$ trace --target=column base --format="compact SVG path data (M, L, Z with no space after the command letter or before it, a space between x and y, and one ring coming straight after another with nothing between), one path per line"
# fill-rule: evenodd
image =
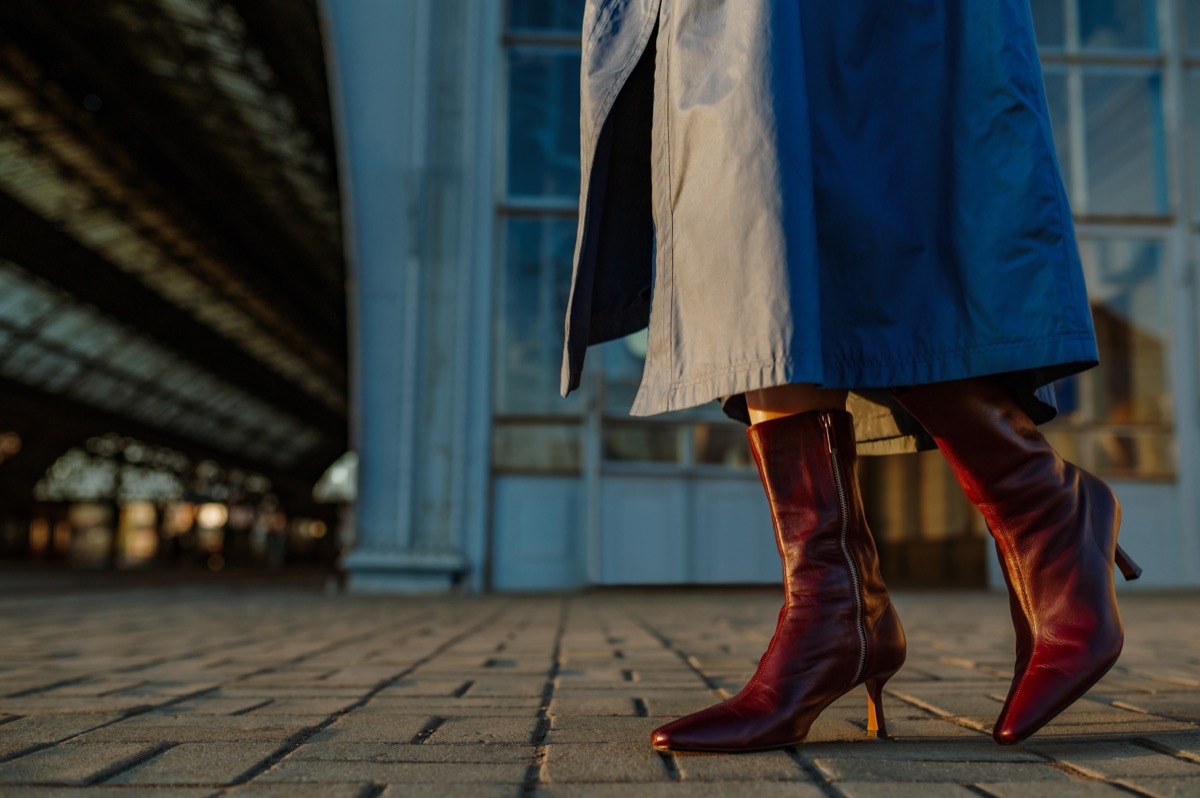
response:
M385 552L366 550L354 550L344 557L341 564L345 575L345 592L355 594L381 594L410 595L449 592L470 567L465 558L457 554L430 554Z

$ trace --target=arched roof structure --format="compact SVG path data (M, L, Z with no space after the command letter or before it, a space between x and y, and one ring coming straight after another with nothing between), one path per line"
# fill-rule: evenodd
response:
M321 29L315 0L10 0L0 5L0 429L20 434L22 450L0 462L0 499L9 507L30 499L34 482L58 454L91 436L110 431L267 474L283 495L303 504L321 472L347 448L347 398L345 274L336 165Z

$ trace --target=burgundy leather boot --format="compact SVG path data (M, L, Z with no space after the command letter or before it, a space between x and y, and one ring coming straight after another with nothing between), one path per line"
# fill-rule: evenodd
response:
M1128 580L1141 572L1116 544L1121 512L1114 493L1102 480L1062 459L1007 390L996 379L980 378L915 387L895 393L898 400L932 435L970 501L981 511L993 536L1008 589L1016 637L1016 662L1013 682L992 734L998 744L1014 744L1034 733L1082 695L1110 669L1121 652L1124 637L1112 579L1114 558Z
M865 520L855 472L855 441L851 417L845 411L815 411L762 422L749 428L748 435L770 506L778 548L783 562L785 599L773 638L752 679L736 696L715 706L671 722L651 733L651 743L658 750L737 752L787 747L803 741L819 712L856 686L865 683L868 693L868 733L886 734L881 701L883 686L905 661L905 637L878 570L876 549Z

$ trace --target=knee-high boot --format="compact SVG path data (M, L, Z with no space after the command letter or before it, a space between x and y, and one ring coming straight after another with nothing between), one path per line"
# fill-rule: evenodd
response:
M868 731L886 733L881 701L884 683L902 666L905 656L904 634L879 573L876 549L865 521L854 468L856 456L851 416L843 411L814 411L758 423L747 432L770 506L778 548L783 562L785 599L773 638L752 679L735 697L705 710L676 720L652 732L651 741L656 749L734 752L786 747L803 741L817 715L835 700L861 683L868 688Z
M1017 643L1014 679L992 734L999 744L1014 744L1031 735L1086 692L1116 661L1123 646L1123 630L1115 596L1112 567L1115 559L1128 580L1141 572L1116 544L1121 510L1114 494L1102 480L1059 457L1012 395L995 379L981 378L916 387L896 392L896 398L934 438L970 501L981 511L994 539L1008 590Z

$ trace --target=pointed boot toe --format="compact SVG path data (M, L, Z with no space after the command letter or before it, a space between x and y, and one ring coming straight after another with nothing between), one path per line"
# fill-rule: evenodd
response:
M1086 659L1042 654L1035 649L1034 660L1036 664L1019 675L1013 685L1003 710L994 727L993 738L998 744L1007 745L1019 743L1035 733L1081 697L1105 675L1116 661L1122 648L1123 635L1119 626L1114 629L1101 629L1094 633L1091 639L1095 643L1094 656Z
M1021 743L1038 731L1064 708L1075 699L1063 701L1061 708L1048 715L1047 711L1051 707L1026 704L1024 708L1018 707L1014 709L1010 704L1006 706L996 720L992 733L993 739L997 744L1007 746Z
M676 719L654 730L650 736L651 746L658 751L719 751L736 750L736 746L730 743L726 738L729 730L727 725L713 715L722 705L720 704L697 713Z
M1024 733L1003 721L998 721L994 729L992 735L995 742L1000 745L1013 745L1017 744L1034 731L1031 729Z

